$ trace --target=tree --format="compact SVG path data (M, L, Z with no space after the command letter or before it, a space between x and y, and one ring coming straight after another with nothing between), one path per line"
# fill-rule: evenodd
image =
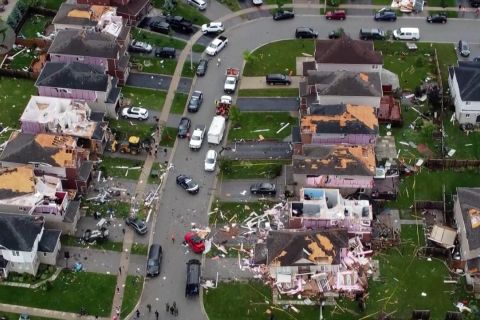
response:
M437 110L441 108L442 102L442 92L441 94L440 89L438 86L434 86L428 91L427 95L428 101L434 110Z
M227 174L233 171L233 161L230 159L229 159L222 157L219 162L219 167L222 173L223 174Z
M165 0L163 6L163 11L167 13L167 14L171 14L175 8L175 4L174 0Z
M285 1L283 0L276 0L277 8L277 10L283 9L282 8L285 3Z

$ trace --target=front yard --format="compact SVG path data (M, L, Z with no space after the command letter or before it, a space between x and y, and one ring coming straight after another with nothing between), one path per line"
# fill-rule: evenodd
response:
M164 58L166 59L152 57L148 55L140 54L132 54L130 60L134 68L141 72L148 73L160 74L169 75L173 75L177 64L177 59L170 59Z
M269 201L243 202L226 202L215 200L212 205L211 212L209 216L209 224L224 224L229 223L233 219L236 221L242 221L246 219L252 212L259 214L263 214L264 210L272 207L275 202Z
M53 21L52 17L48 17L38 14L34 14L27 19L23 25L20 31L20 35L21 35L28 39L38 38L37 33L43 35L45 28Z
M127 141L130 136L138 136L142 140L150 137L155 130L156 125L151 123L147 123L140 121L134 120L130 120L118 119L120 120L113 119L109 119L109 126L112 131L116 135L116 139L120 142L124 140Z
M4 77L0 76L0 105L8 108L8 112L4 112L0 113L0 122L3 127L18 128L19 124L18 122L23 111L31 96L37 93L36 89L34 86L34 81L25 79ZM7 137L10 133L9 131ZM5 137L4 133L3 137Z
M166 91L155 90L125 86L122 89L122 93L123 97L131 100L132 106L142 107L153 110L157 111L161 111L163 107L166 95Z
M78 237L67 235L61 235L61 242L62 246L80 247L85 248L89 248L93 249L111 251L122 252L123 244L122 242L116 242L108 240L102 241L96 241L92 244L86 243L82 241Z
M116 283L116 276L84 272L75 273L64 270L60 274L55 281L36 290L17 287L4 286L0 285L0 303L12 304L25 306L69 312L78 313L83 306L89 315L98 315L101 317L108 317L110 314Z
M226 179L262 179L260 178L269 179L275 178L280 175L285 164L291 164L291 160L238 160L220 159L221 178Z
M143 167L143 161L137 160L133 160L117 157L113 157L103 156L100 168L102 171L104 176L108 176L127 179L134 180L138 180L140 176L142 165ZM129 170L125 168L134 168Z
M234 119L234 116L231 115L232 123L228 135L228 141L241 140L239 139L252 140L262 139L273 140L283 140L291 134L291 126L298 124L298 119L290 115L290 113L284 112L238 112L238 119ZM290 124L281 130L281 131L279 130L287 124Z
M86 201L82 203L82 208L86 210L87 215L93 216L95 212L100 212L102 217L106 217L109 216L110 212L117 218L125 218L129 216L131 204L130 203L114 200L110 201L102 204L91 201Z

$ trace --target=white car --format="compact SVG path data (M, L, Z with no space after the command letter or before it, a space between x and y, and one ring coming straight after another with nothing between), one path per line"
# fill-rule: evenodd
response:
M130 45L129 48L130 51L133 52L148 53L152 52L153 47L149 44L144 42L136 41L138 40L133 40Z
M139 107L130 107L126 108L123 108L121 114L122 118L128 119L147 120L149 116L148 111L147 109Z
M219 36L213 40L206 49L205 51L207 55L213 56L217 54L227 46L228 42L228 41L227 37L223 36Z
M222 23L223 22L210 22L212 23L202 25L201 28L202 33L206 34L211 33L219 33L224 31L224 27Z
M263 0L252 0L253 5L257 6L261 6L263 4Z
M195 7L199 10L202 11L206 10L207 6L207 3L203 0L187 0L187 3Z
M217 156L217 152L215 150L209 149L206 155L205 162L205 171L206 171L210 172L215 171L216 165Z

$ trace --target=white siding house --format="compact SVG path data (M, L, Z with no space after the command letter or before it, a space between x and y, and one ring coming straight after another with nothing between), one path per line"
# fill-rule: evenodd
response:
M462 62L459 61L457 66L450 67L448 81L452 98L455 108L455 117L460 124L472 124L476 126L480 125L480 63Z

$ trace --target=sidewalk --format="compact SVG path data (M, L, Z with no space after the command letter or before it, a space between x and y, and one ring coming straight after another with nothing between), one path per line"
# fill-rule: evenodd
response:
M41 309L37 308L20 306L14 305L4 304L0 304L0 310L6 312L20 314L24 313L32 316L36 316L44 318L58 319L67 320L76 320L80 319L85 320L92 320L96 319L95 316L84 316L80 317L80 315L76 313L71 313L58 311ZM111 318L102 318L98 317L97 319L103 320L108 320Z

